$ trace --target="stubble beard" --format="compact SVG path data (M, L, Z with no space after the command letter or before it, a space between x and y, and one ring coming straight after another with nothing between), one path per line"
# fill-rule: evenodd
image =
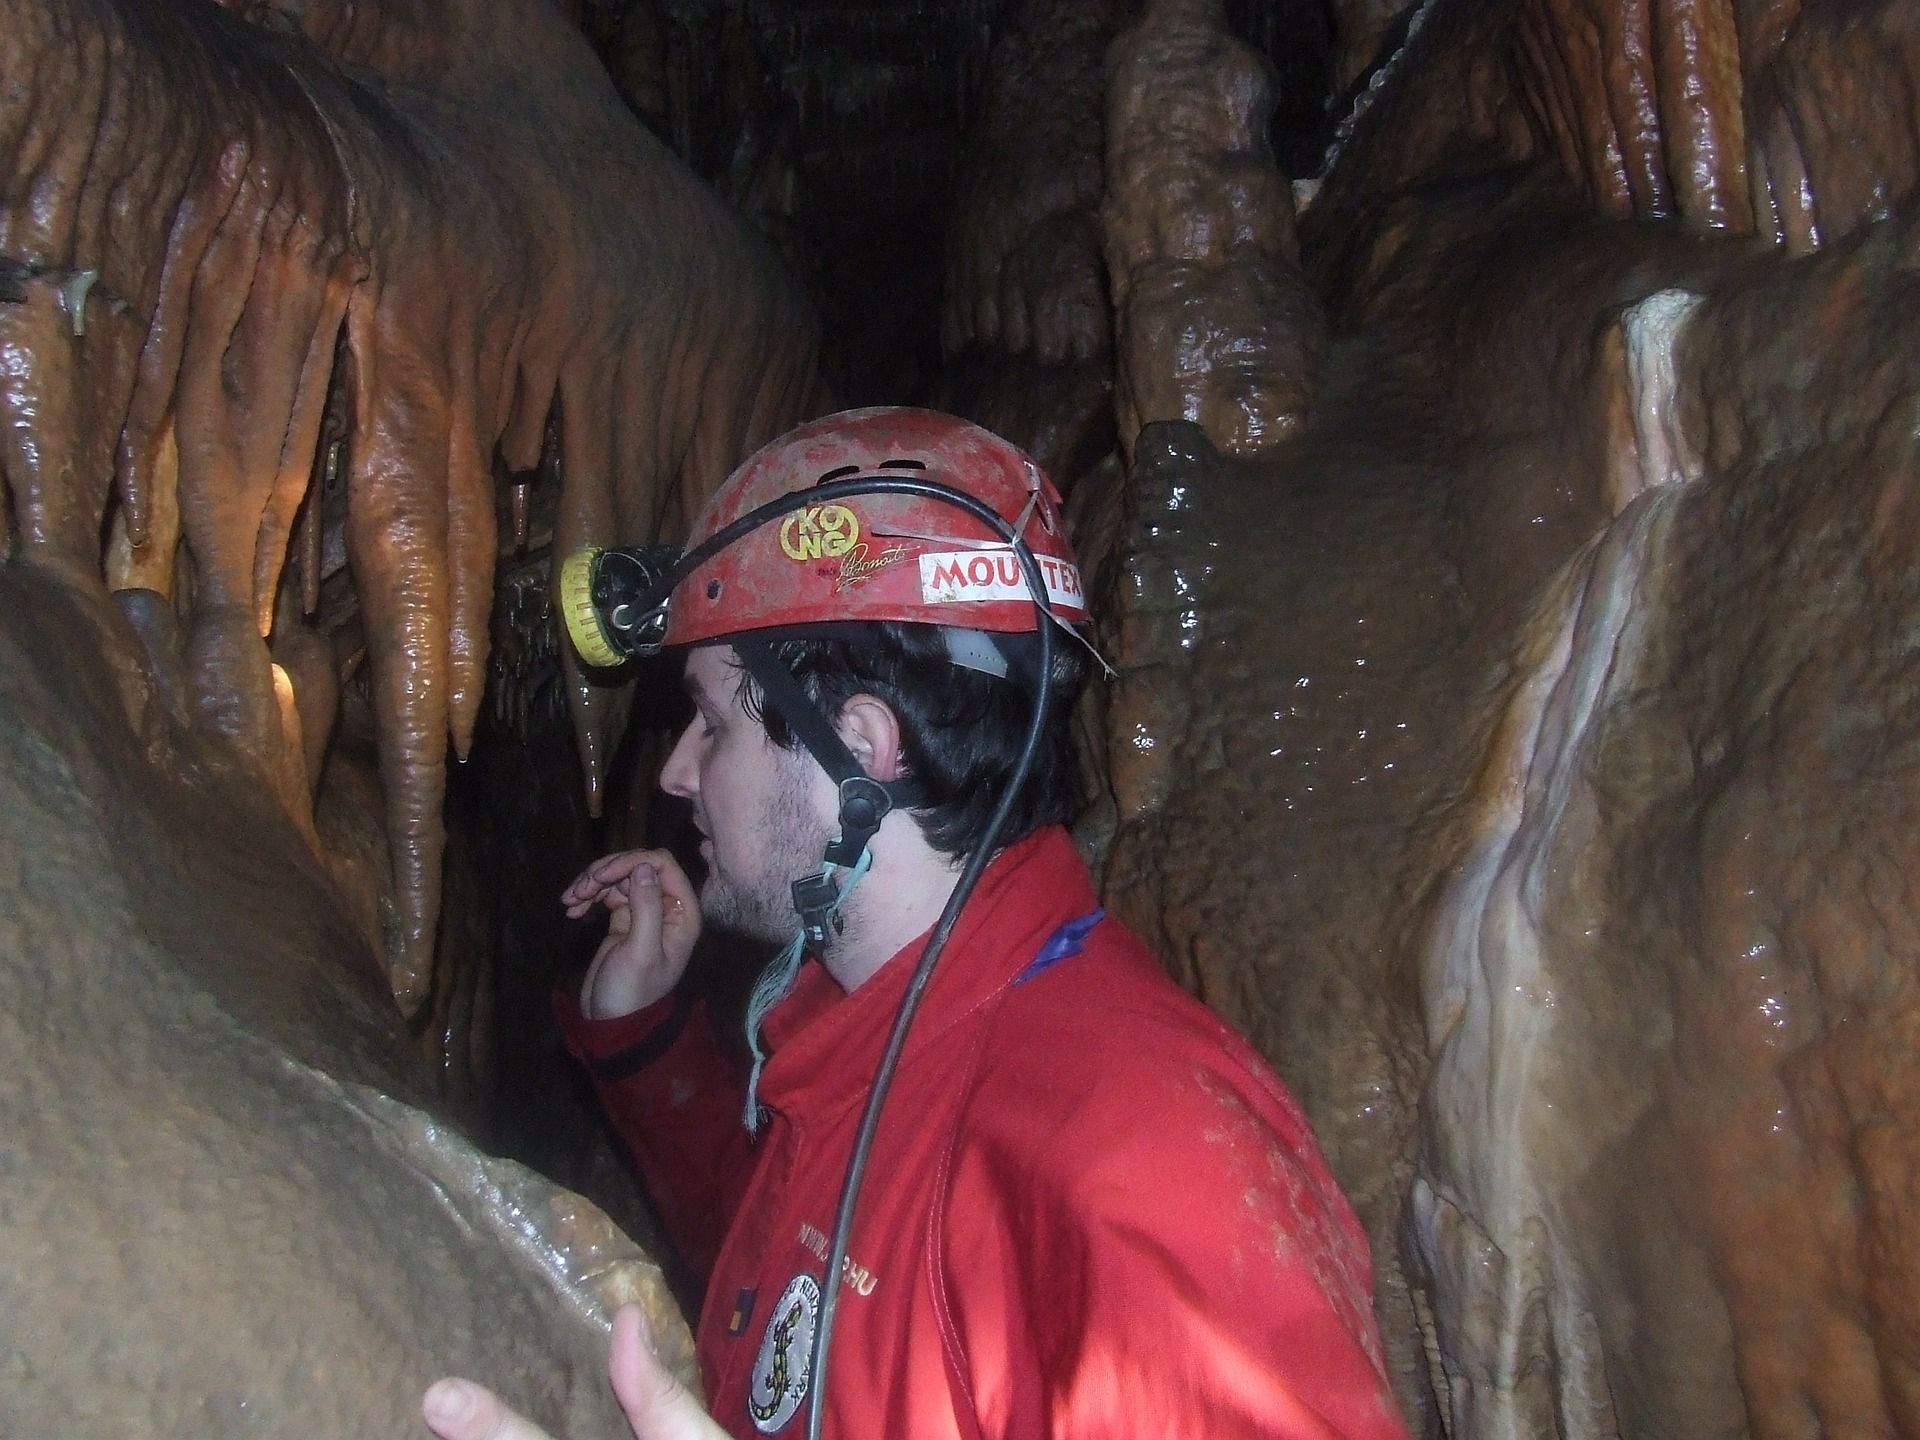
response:
M805 770L782 763L780 778L755 821L764 842L757 847L758 861L750 874L728 876L712 863L699 897L706 922L759 942L778 945L790 940L800 926L792 901L792 882L819 869L832 832L806 809Z

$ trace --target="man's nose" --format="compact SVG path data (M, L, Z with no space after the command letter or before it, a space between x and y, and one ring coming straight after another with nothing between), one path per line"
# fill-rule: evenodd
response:
M690 800L695 797L698 787L698 767L694 759L694 731L697 720L685 727L677 739L661 772L660 781L662 789L670 794Z

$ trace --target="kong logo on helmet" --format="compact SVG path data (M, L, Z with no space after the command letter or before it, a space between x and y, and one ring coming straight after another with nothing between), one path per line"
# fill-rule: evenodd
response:
M862 532L857 515L848 507L837 503L817 506L808 506L790 513L781 524L778 534L780 548L793 561L807 561L844 556L854 548Z

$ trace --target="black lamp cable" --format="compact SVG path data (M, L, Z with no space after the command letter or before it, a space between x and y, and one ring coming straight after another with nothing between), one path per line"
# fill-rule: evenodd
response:
M849 1159L826 1261L821 1304L813 1342L807 1440L822 1440L827 1367L852 1223L878 1122L910 1028L934 971L960 915L997 848L997 840L1030 773L1043 737L1052 691L1052 652L1051 615L1043 600L1037 600L1039 683L1033 717L1019 758L978 845L971 854L911 976L873 1082ZM1035 597L1046 596L1039 568L1025 542L1011 536Z

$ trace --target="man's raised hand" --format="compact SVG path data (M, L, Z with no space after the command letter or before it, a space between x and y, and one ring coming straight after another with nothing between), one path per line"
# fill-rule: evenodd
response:
M631 850L600 857L567 887L561 898L570 919L582 918L598 905L609 911L609 932L596 953L581 989L581 1009L591 1019L613 1019L651 1005L671 991L685 972L701 927L697 897L680 865L665 850Z

